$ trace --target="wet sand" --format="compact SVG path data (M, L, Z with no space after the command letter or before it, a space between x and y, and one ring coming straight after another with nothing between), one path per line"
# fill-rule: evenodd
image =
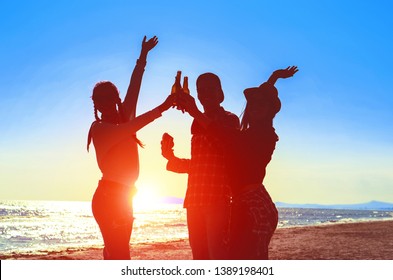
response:
M275 260L393 260L393 221L379 221L377 222L368 222L326 225L277 229L270 244L270 259ZM131 255L134 260L192 260L191 250L187 239L175 241L139 244L131 246ZM0 259L51 260L102 260L102 248L80 250L70 249L59 252L41 252L41 255L20 255L4 255L0 253Z

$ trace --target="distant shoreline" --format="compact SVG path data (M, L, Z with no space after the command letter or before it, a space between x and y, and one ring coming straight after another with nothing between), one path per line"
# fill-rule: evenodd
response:
M275 260L393 260L393 220L381 221L357 222L322 225L282 228L277 229L270 244L270 259ZM187 238L174 241L150 243L135 244L131 246L131 255L134 260L192 260L191 250ZM1 260L102 260L102 248L88 248L86 249L69 249L58 252L43 252L39 255L20 254L0 255Z
M366 203L346 204L296 204L281 202L275 202L276 207L283 208L293 208L314 209L322 209L353 210L364 210L387 211L393 211L393 203L384 202L378 201L371 201Z

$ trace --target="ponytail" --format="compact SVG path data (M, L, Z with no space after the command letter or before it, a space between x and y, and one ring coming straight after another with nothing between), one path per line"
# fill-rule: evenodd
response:
M101 121L101 120L98 115L98 111L94 103L94 112L95 120L97 121Z

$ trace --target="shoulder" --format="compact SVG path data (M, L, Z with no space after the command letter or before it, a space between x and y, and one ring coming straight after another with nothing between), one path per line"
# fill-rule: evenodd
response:
M229 111L223 110L225 111L223 111L226 116L232 118L237 118L238 119L237 115Z
M225 117L229 120L239 121L239 119L237 115L231 112L227 111L225 111Z
M232 127L240 128L240 121L237 115L233 113L228 111L224 111L225 117L225 119L228 125Z
M105 124L99 121L94 121L91 126L91 130L92 132L98 130L100 130L104 125Z
M103 134L112 132L114 130L118 129L119 125L115 124L111 124L111 123L95 121L95 122L92 123L91 128L91 132L93 136L99 134Z
M263 132L264 137L266 140L266 141L271 143L274 144L279 141L279 138L275 131L274 127L267 127Z

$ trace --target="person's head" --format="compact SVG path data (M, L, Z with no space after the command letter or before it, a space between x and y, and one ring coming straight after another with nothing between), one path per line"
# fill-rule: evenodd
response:
M94 87L93 91L92 98L94 105L94 113L96 121L104 121L117 124L123 123L127 121L124 114L121 99L117 87L112 83L108 81L102 81L97 83ZM134 134L133 137L138 144L142 147L145 145L141 142ZM91 141L91 135L89 131L87 150L89 150L89 146ZM101 114L101 119L100 119L98 115L98 110Z
M198 98L204 108L205 112L215 111L219 108L224 99L224 94L222 89L220 80L218 76L212 73L204 73L199 76L196 82Z
M278 96L278 92L274 85L267 83L262 83L259 87L249 88L244 90L244 94L246 98L247 102L243 115L241 122L241 129L246 129L251 126L257 125L270 124L275 116L281 109L281 104L280 100Z
M101 81L94 86L92 98L94 105L94 112L96 120L100 120L97 111L98 111L102 114L102 118L106 118L118 123L123 122L121 121L122 109L122 105L118 90L116 86L112 83L108 81Z

